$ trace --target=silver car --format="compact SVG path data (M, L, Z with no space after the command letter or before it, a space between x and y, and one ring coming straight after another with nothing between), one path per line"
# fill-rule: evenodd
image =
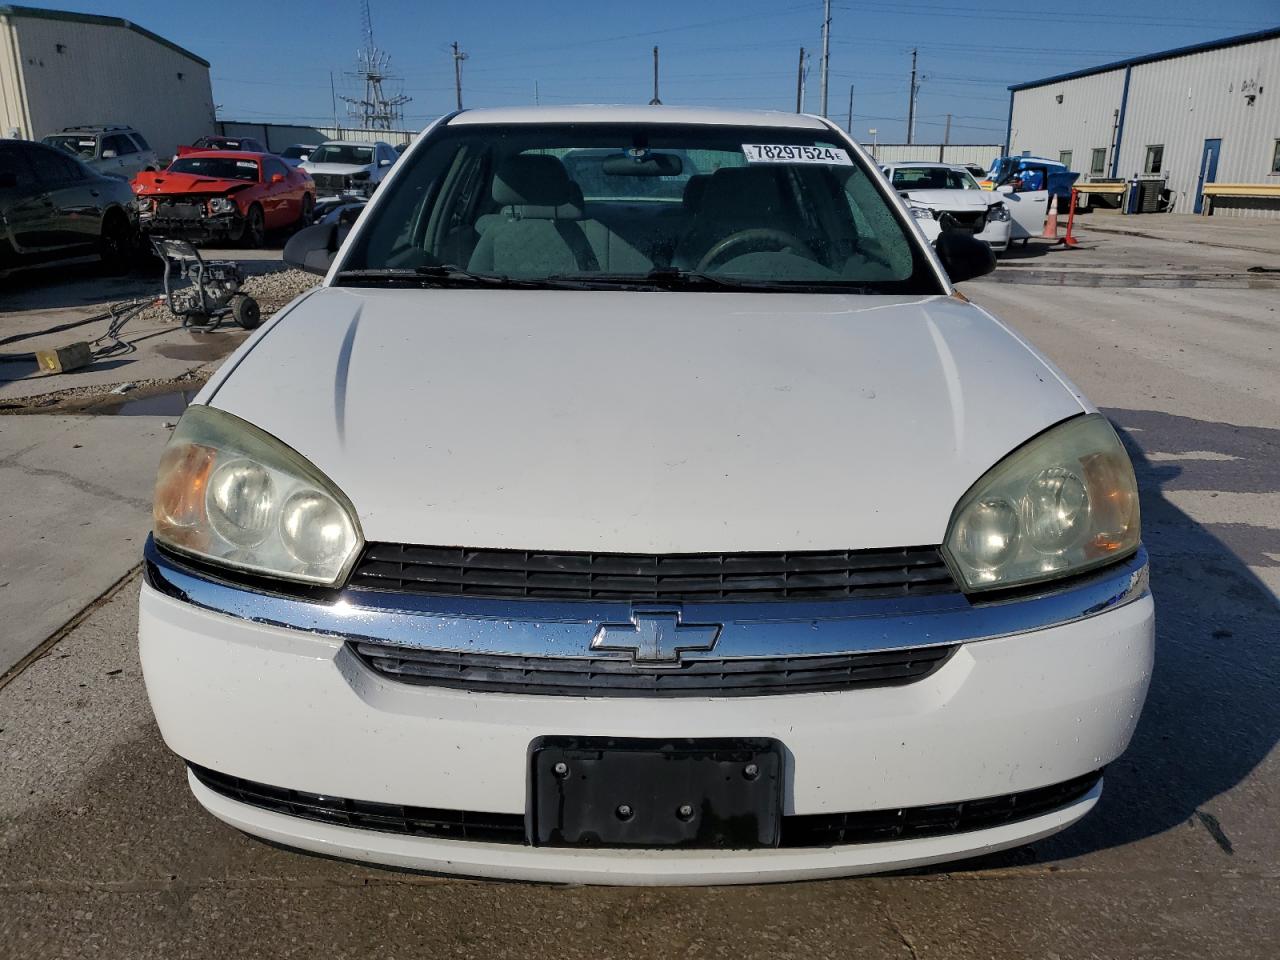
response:
M129 180L144 170L160 170L162 166L156 153L141 134L131 127L122 125L68 126L59 133L46 136L41 140L45 144L66 150L98 174L119 176Z

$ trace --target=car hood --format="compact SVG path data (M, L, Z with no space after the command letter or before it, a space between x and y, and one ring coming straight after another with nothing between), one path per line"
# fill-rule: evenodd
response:
M956 501L982 473L1028 438L1083 409L1081 401L1039 356L989 315L959 298L678 292L323 289L301 301L241 350L198 398L255 424L306 456L350 497L367 540L439 545L576 551L697 552L870 548L940 543Z
M161 172L141 172L133 181L135 193L142 195L187 194L200 194L217 195L252 187L256 183L240 180L216 178L184 173Z
M367 172L371 173L373 169L372 165L365 165L334 163L312 163L308 161L301 164L301 168L312 174L323 174L348 176L362 172Z
M904 195L911 201L931 207L954 210L981 210L1003 198L981 190L930 189L932 190L907 190Z

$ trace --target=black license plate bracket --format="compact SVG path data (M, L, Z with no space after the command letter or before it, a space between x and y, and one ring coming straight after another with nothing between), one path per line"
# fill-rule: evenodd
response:
M782 743L771 738L651 739L547 736L532 741L529 752L529 780L528 837L537 846L735 849L765 848L778 846L781 821L784 760Z

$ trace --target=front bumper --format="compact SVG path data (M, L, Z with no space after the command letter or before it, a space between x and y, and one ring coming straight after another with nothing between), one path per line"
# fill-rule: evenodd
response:
M166 216L162 214L142 213L139 218L139 229L143 232L162 236L196 240L225 239L240 239L244 230L244 217L237 212L209 215L197 218Z
M981 232L973 235L978 239L987 243L994 252L1003 252L1008 249L1010 239L1011 221L987 220ZM930 244L937 239L941 232L940 224L935 219L918 221Z
M783 816L913 808L1007 795L1069 781L1099 769L1126 749L1145 695L1153 656L1153 610L1142 556L1056 596L1061 617L1078 598L1080 609L1064 623L1028 628L1027 601L1011 601L983 613L994 638L964 642L940 669L909 685L851 691L738 698L628 699L487 694L403 684L376 674L356 656L341 633L267 625L280 610L264 602L259 620L245 619L249 606L233 615L202 608L164 579L166 571L152 562L140 602L140 648L148 691L163 736L174 753L201 767L256 783L361 801L512 815L526 812L528 744L538 736L777 738L786 747ZM210 812L250 833L311 850L392 865L492 877L610 883L712 883L784 880L896 869L1003 849L1052 833L1079 818L1095 804L1100 786L1061 808L1028 819L944 836L794 849L732 850L586 850L428 838L307 820L232 799L192 779L192 790ZM843 629L851 641L895 632L880 618L852 619L824 630ZM410 625L422 636L465 629L457 618L417 612ZM921 643L950 629L940 619L917 618ZM502 632L534 631L542 625L489 619ZM352 636L371 623L358 608L347 610ZM1002 636L997 620L1023 626Z

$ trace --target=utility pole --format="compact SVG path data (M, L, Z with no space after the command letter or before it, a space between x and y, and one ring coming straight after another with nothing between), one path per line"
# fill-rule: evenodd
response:
M873 140L872 155L873 159L878 159L877 155L878 149L878 132L877 128L872 128L868 130L868 134L872 136Z
M853 136L852 131L853 106L854 88L854 84L850 83L849 96L848 115L846 128L851 137Z
M540 105L539 90L538 80L536 78L534 81L534 94L535 106Z
M799 61L797 78L796 99L796 113L803 113L804 74L805 58L805 49L801 47L799 53Z
M945 162L945 150L950 141L950 133L952 116L949 112L946 116L946 121L944 133L943 142L939 149L939 162Z
M917 49L912 50L912 64L910 85L909 110L907 128L907 144L914 144L915 115L917 84Z
M831 7L830 0L824 0L824 17L822 34L823 42L823 49L821 69L821 113L824 118L828 116L829 47L830 39Z
M336 136L339 125L338 122L338 116L336 104L336 91L334 83L333 72L330 70L329 75L331 90L331 100L335 133Z
M659 48L656 44L653 48L653 96L648 105L662 105L659 95Z
M461 63L468 58L468 54L460 51L458 41L452 42L452 52L455 68L455 81L456 107L459 111L463 109L461 78Z

